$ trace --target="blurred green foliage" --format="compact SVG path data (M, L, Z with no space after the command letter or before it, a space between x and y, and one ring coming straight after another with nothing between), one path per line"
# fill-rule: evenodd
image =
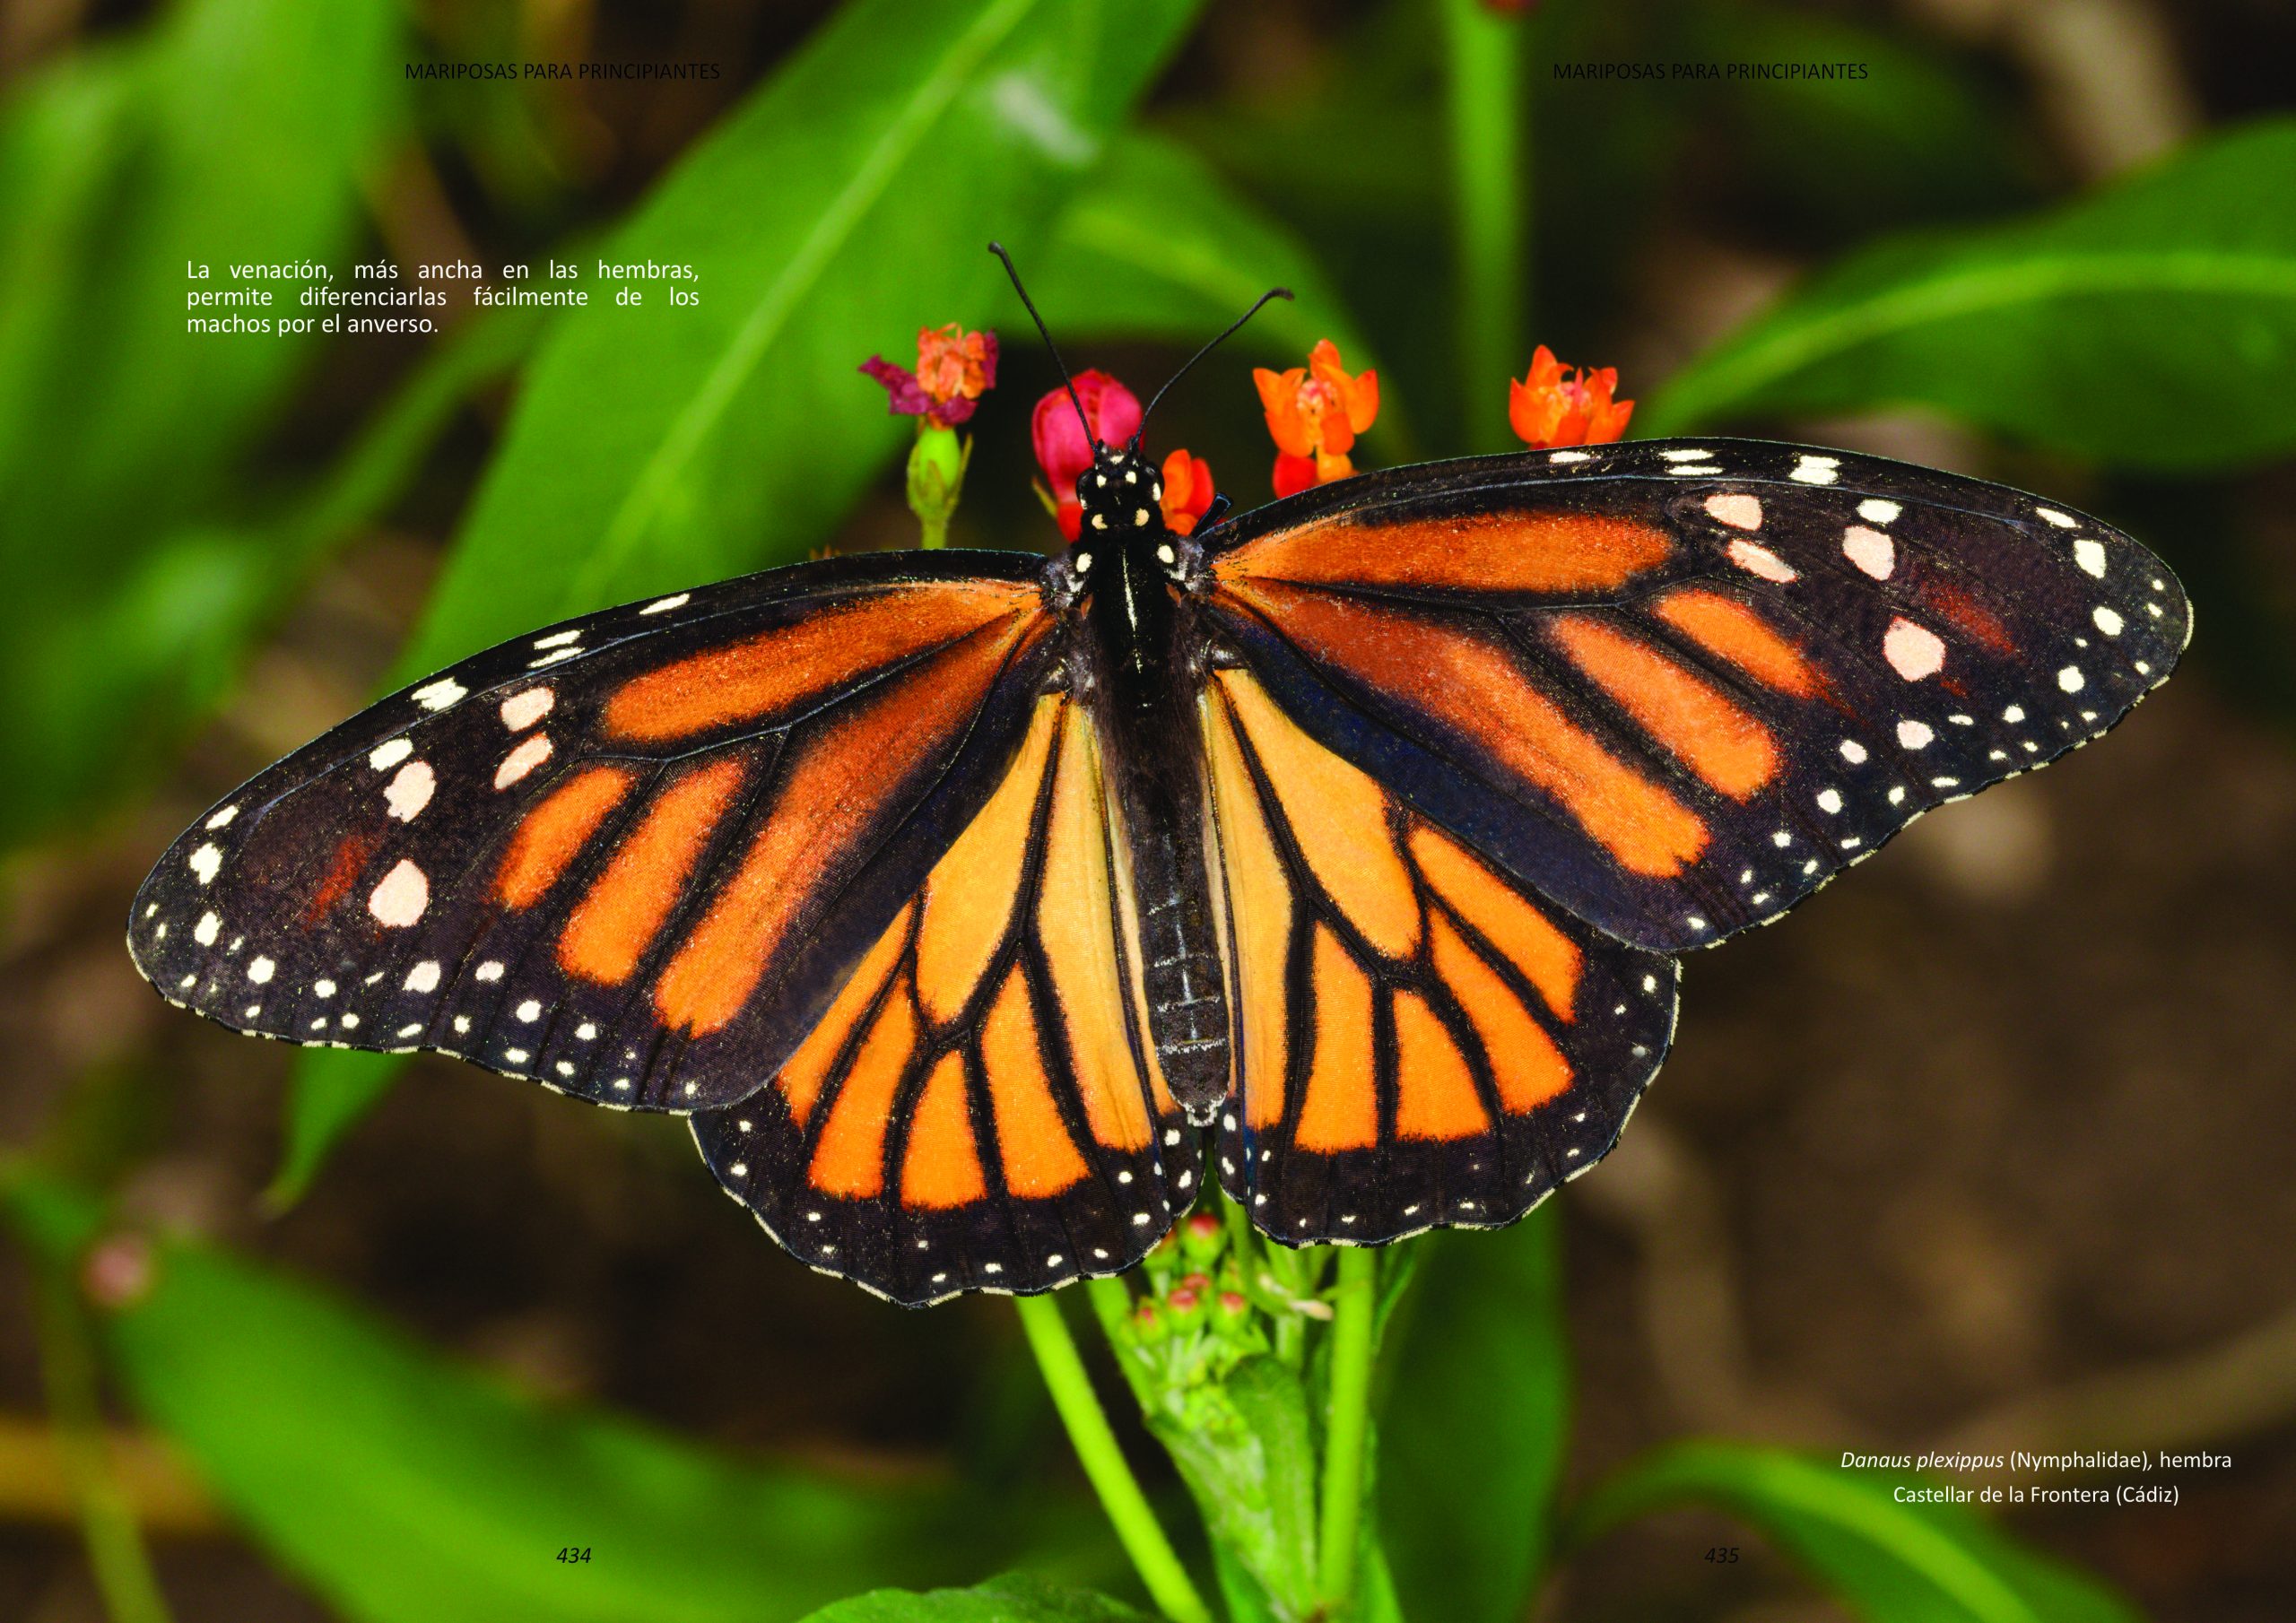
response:
M111 1367L130 1402L174 1442L207 1487L295 1574L349 1617L381 1623L594 1623L639 1617L671 1623L794 1618L835 1597L874 1585L952 1580L1033 1549L1050 1523L1030 1522L1026 1499L982 1503L946 1487L861 1486L817 1471L735 1461L610 1415L539 1402L421 1348L379 1322L288 1277L186 1239L154 1243L149 1290L105 1323ZM0 1187L13 1227L46 1258L66 1264L103 1231L103 1205L69 1185L20 1174ZM554 1559L570 1544L592 1552L578 1572Z
M41 769L17 774L0 803L0 847L52 830L67 816L143 780L159 748L222 694L243 648L301 578L311 546L247 464L257 439L281 418L319 346L313 336L193 339L185 330L187 263L233 260L344 269L358 237L361 179L402 131L396 64L404 52L400 12L387 0L195 0L144 36L66 58L15 87L0 113L0 570L10 582L0 615L0 749ZM276 313L294 312L306 276L275 284ZM332 534L363 513L327 512Z
M1660 435L1755 418L1918 405L2030 444L2130 468L2194 469L2239 465L2296 449L2296 209L2259 204L2296 195L2296 121L2255 126L2191 149L2102 194L2030 223L1880 243L1814 279L1670 379L1639 425Z
M1326 335L1385 374L1384 452L1453 446L1527 357L1477 348L1453 211L1500 193L1534 221L1500 282L1509 322L1581 360L1637 310L1631 269L1666 232L1670 187L1724 185L1731 220L1822 261L1807 279L1644 395L1638 431L1704 430L1911 406L2102 473L2238 471L2296 447L2296 124L2229 130L2087 196L2057 196L2002 79L1965 53L1796 6L1550 4L1521 27L1522 101L1496 125L1447 120L1445 38L1429 0L1365 8L1300 72L1139 114L1199 19L1193 0L860 0L839 11L668 169L617 224L557 247L581 262L693 264L701 299L469 323L439 343L309 470L270 453L327 355L314 340L196 340L181 328L187 259L344 265L376 249L363 215L376 176L410 151L443 147L499 193L548 214L558 185L535 104L502 88L403 97L411 18L387 0L182 0L149 28L57 57L0 102L0 742L17 767L0 798L0 846L21 846L124 799L228 693L250 649L327 550L391 508L460 404L516 367L517 397L398 672L408 677L564 615L801 557L829 540L893 464L906 434L853 367L947 318L1027 333L984 242L1011 244L1065 339L1193 343L1274 282L1300 295L1261 317L1255 339L1291 353ZM921 1594L864 1588L954 1583L1076 1544L1058 1517L952 1486L892 1489L723 1457L592 1409L537 1403L273 1270L180 1239L160 1245L153 1289L105 1323L110 1368L135 1411L174 1440L253 1538L348 1618L1109 1623L1139 1615L1113 1601L1019 1577ZM1625 1519L1685 1502L1719 1507L1760 1531L1858 1615L1896 1623L2114 1623L2133 1614L2105 1590L1959 1508L1898 1504L1895 1480L1726 1443L1686 1443L1631 1464L1574 1505L1561 1492L1572 1394L1553 1212L1506 1234L1427 1241L1391 1324L1359 1617L1502 1621L1526 1614L1557 1557ZM1248 1363L1231 1386L1268 1491L1205 1552L1236 1619L1283 1616L1310 1589L1305 1532L1326 1370L1313 1359ZM394 1060L329 1053L300 1067L277 1194L292 1199L390 1080ZM1860 82L1591 86L1552 79L1556 60L1702 56L1866 60ZM100 1204L65 1185L16 1175L7 1202L24 1243L60 1264L102 1229ZM442 54L509 53L507 11L424 20ZM550 1559L572 1541L596 1553L577 1577ZM1504 152L1448 135L1491 127Z
M1671 1447L1628 1465L1598 1487L1580 1509L1579 1531L1589 1537L1627 1519L1684 1503L1717 1506L1773 1538L1859 1617L1879 1623L2134 1623L2135 1612L2094 1581L2025 1549L1960 1506L1902 1501L1900 1490L1925 1491L1942 1486L1905 1473L1851 1470L1782 1451L1704 1441Z

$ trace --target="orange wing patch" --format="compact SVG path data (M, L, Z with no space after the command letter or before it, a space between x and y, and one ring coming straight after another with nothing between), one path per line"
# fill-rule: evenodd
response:
M1091 1131L1096 1141L1111 1149L1137 1151L1150 1143L1151 1125L1123 1011L1125 990L1114 934L1106 923L1115 916L1104 794L1091 724L1080 706L1067 707L1046 831L1046 851L1036 924L1049 963L1058 1016Z
M903 1165L900 1201L906 1206L944 1209L967 1205L986 1198L987 1186L971 1116L962 1055L953 1051L944 1055L930 1072L914 1111Z
M1773 780L1779 760L1770 731L1709 685L1658 650L1587 614L1555 616L1550 631L1572 662L1624 708L1651 737L1717 791L1743 802Z
M630 977L683 890L706 845L747 773L743 761L727 757L690 771L657 796L634 830L621 844L601 876L571 915L558 945L559 962L571 974L604 985L620 985Z
M527 812L518 825L497 873L493 889L495 898L509 907L523 909L541 899L636 781L631 771L619 767L595 767L569 778Z
M1083 1179L1088 1169L1056 1103L1043 1060L1039 1033L1024 977L1017 967L1006 977L983 1027L982 1046L1005 1184L1012 1193L1023 1198L1040 1198L1059 1193Z
M1387 795L1367 775L1312 741L1274 706L1257 682L1232 670L1217 677L1275 787L1282 812L1313 872L1349 919L1378 950L1394 959L1408 958L1417 949L1421 924L1418 900L1389 824Z
M886 1133L900 1085L917 1050L918 1027L905 983L890 998L850 1067L822 1132L812 1159L810 1180L815 1188L832 1195L874 1197L883 1193Z
M793 1118L801 1125L805 1123L834 1063L863 1020L877 1003L908 948L909 925L915 911L913 904L905 907L865 959L820 1021L778 1072L777 1081Z
M1395 610L1269 582L1233 587L1233 594L1314 656L1376 686L1390 681L1397 672L1413 673L1413 699L1440 722L1474 741L1503 768L1556 800L1622 868L1649 877L1671 878L1699 859L1709 839L1705 824L1690 808L1569 719L1556 699L1538 687L1500 647L1484 638Z
M1733 597L1709 589L1681 588L1660 596L1652 606L1657 616L1706 651L1769 687L1797 698L1816 698L1824 690L1823 679L1796 647L1752 609Z
M1293 916L1291 887L1225 707L1207 693L1203 704L1214 804L1218 852L1231 918L1229 952L1237 970L1230 1001L1231 1025L1241 1039L1235 1051L1238 1074L1248 1074L1250 1082L1241 1089L1247 1117L1254 1130L1273 1126L1283 1118L1288 1050L1286 963ZM1248 678L1222 686L1231 696Z
M1402 1139L1451 1140L1475 1137L1490 1132L1493 1122L1480 1099L1468 1063L1424 998L1408 992L1395 994L1395 1018L1398 1049L1396 1133Z
M670 742L735 723L768 721L871 671L978 632L1002 619L1018 620L1037 606L1040 594L1031 584L984 581L891 589L817 609L790 625L647 672L623 683L606 703L601 721L604 733L618 740L651 743Z
M1492 1070L1502 1105L1509 1114L1526 1115L1569 1089L1574 1069L1553 1038L1541 1027L1510 987L1448 921L1439 918L1431 930L1433 968L1474 1026Z
M805 904L868 820L888 786L902 782L943 745L949 731L973 715L1027 628L1018 617L1000 633L970 638L932 657L796 748L771 803L758 814L759 829L747 855L660 976L654 999L664 1024L701 1036L724 1027L739 1012Z
M1030 848L1030 838L1060 706L1045 700L1039 704L1018 759L987 803L935 868L926 886L917 946L918 984L926 1013L938 1024L954 1020L978 986L988 959L1003 943Z
M1214 564L1214 575L1232 586L1250 580L1426 588L1468 588L1485 593L1561 593L1614 589L1671 559L1674 546L1664 530L1626 519L1562 513L1496 513L1399 522L1363 523L1343 517L1311 523L1238 549Z
M1327 927L1318 926L1314 933L1311 963L1312 1048L1305 1094L1294 1138L1300 1148L1323 1151L1370 1150L1378 1143L1378 1127L1372 1040L1372 986L1367 976Z
M1584 959L1579 948L1514 887L1431 825L1421 822L1413 829L1409 848L1431 886L1461 917L1491 942L1537 989L1555 1018L1566 1023L1573 1020L1577 987Z

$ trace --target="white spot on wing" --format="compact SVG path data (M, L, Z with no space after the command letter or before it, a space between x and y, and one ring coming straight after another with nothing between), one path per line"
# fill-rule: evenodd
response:
M2062 512L2048 508L2036 508L2036 515L2053 526L2060 528L2077 528L2078 520Z
M653 602L640 610L640 613L649 615L667 612L683 605L690 600L691 594L680 593Z
M2091 538L2082 538L2074 542L2073 550L2076 565L2085 573L2096 578L2102 578L2106 573L2107 561L2105 549L2101 543Z
M1803 456L1787 476L1796 482L1814 485L1826 485L1835 483L1838 477L1839 459L1828 456Z
M505 699L499 708L504 726L514 732L520 731L535 723L549 713L554 705L554 692L548 685L539 685L522 690Z
M1868 751L1862 743L1855 740L1844 739L1839 745L1839 751L1845 759L1851 764L1861 764L1868 759Z
M521 779L548 759L553 751L552 742L546 733L537 733L524 741L504 759L494 777L494 786L498 791L506 789Z
M261 985L270 983L276 970L276 964L270 957L259 955L249 962L247 971L248 979L252 983Z
M1735 564L1759 577L1779 584L1787 584L1798 578L1797 572L1770 550L1745 540L1732 540L1726 553Z
M2125 623L2123 618L2118 612L2108 606L2100 605L2093 611L2092 620L2097 628L2108 637L2118 637L2124 629Z
M1911 751L1918 751L1926 748L1935 739L1934 730L1926 723L1913 718L1899 721L1896 731L1898 740L1901 746Z
M1873 524L1886 525L1894 521L1900 514L1902 510L1899 503L1881 499L1872 499L1861 502L1857 509L1859 516Z
M1944 643L1934 633L1900 616L1893 619L1883 638L1883 654L1889 664L1904 681L1914 681L1936 674L1944 663Z
M1843 809L1843 800L1838 790L1829 787L1819 792L1814 800L1820 809L1830 814L1837 814Z
M370 914L387 927L407 927L417 922L427 908L429 898L428 877L409 860L402 859L389 871L370 894L368 904Z
M1748 493L1737 492L1709 496L1703 505L1708 514L1718 522L1749 532L1758 530L1762 523L1762 510L1759 498Z
M474 972L474 978L483 983L491 983L500 979L504 972L504 964L499 960L488 960L480 964Z
M444 677L415 690L413 697L419 705L432 711L441 711L452 706L466 696L468 690L451 677Z
M402 736L387 741L375 748L369 755L368 761L370 768L378 772L387 770L412 754L413 746L408 738Z
M2078 665L2067 665L2057 673L2057 684L2062 691L2069 694L2080 691L2085 684L2085 679Z
M538 650L563 647L578 641L582 632L578 629L552 634L535 639L531 647Z
M212 946L217 939L220 933L221 921L217 915L211 911L204 914L194 928L193 938L200 946Z
M1894 545L1890 536L1880 531L1863 525L1852 525L1846 530L1841 545L1844 555L1860 570L1876 580L1887 580L1893 571L1895 560Z
M426 761L416 759L404 764L390 781L384 792L388 815L402 821L411 822L430 800L436 786L435 773Z
M228 826L237 817L239 808L235 804L224 806L205 820L204 827L210 831L220 829Z
M203 886L211 883L220 870L222 855L219 847L209 842L200 846L187 857L187 864Z

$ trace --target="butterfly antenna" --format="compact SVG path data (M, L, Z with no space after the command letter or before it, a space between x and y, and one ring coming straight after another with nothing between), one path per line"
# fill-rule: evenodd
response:
M1263 293L1254 304L1226 328L1200 349L1156 393L1142 414L1143 428L1165 393L1198 362L1241 327L1268 302L1273 299L1292 299L1295 295L1287 288L1274 287Z
M1088 443L1097 447L1100 443L1083 407L1074 384L1047 326L1030 297L1008 252L996 240L988 245L989 250L1002 261L1015 291L1035 324L1058 369Z

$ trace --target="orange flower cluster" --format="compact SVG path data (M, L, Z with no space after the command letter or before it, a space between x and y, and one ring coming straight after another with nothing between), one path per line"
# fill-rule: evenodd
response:
M1630 421L1635 402L1613 400L1618 376L1615 369L1583 369L1564 367L1544 343L1536 348L1527 378L1509 383L1509 421L1515 433L1534 449L1614 442L1622 437Z
M1279 498L1353 474L1350 455L1357 437L1371 427L1378 410L1378 386L1376 371L1350 375L1335 343L1326 338L1310 352L1309 366L1279 372L1256 368L1253 375L1265 411L1266 423L1279 452L1274 470L1274 487Z

